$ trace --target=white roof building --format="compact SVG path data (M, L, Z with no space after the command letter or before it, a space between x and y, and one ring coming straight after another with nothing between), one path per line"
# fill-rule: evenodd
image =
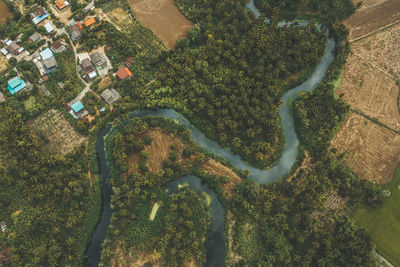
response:
M44 26L47 32L49 33L53 31L54 29L54 28L49 22L44 25Z

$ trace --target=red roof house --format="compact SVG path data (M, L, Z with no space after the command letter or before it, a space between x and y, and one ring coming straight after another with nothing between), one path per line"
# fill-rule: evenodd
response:
M128 77L132 76L132 75L131 71L127 68L125 68L127 67L123 68L117 71L116 74L117 77L122 80Z

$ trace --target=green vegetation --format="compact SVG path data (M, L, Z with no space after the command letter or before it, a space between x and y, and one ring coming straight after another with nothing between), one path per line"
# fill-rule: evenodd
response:
M2 189L0 195L0 217L7 223L7 232L0 234L0 243L4 242L12 248L12 266L23 266L27 265L40 266L77 266L82 264L88 235L93 228L93 218L96 218L98 210L95 206L95 188L90 187L87 175L87 157L84 152L84 147L79 147L72 153L65 156L54 156L42 151L34 141L25 127L20 115L15 112L7 105L1 105L0 110L0 156L1 166L0 185Z
M365 228L368 233L376 245L378 251L391 261L394 265L400 265L400 247L397 245L400 244L400 205L399 207L400 199L400 165L395 173L392 181L384 188L390 192L390 197L383 201L382 205L372 208L365 205L359 205L354 211L352 215L356 222L359 226Z
M281 18L290 19L297 18L309 15L322 17L332 23L338 20L342 20L346 18L352 14L356 10L351 0L334 0L336 1L328 0L255 0L256 6L261 10L268 16L270 16L277 12L283 17Z
M170 196L162 190L161 185L182 175L182 168L176 161L164 165L164 169L157 174L153 174L147 171L146 164L148 153L144 153L145 143L137 138L144 135L149 127L164 126L163 129L172 132L188 141L188 131L164 119L154 118L147 118L143 120L139 119L132 119L112 136L108 137L111 143L114 164L113 173L113 190L112 205L114 209L110 227L102 254L102 263L106 266L111 264L116 259L122 256L125 261L131 259L130 264L134 265L135 254L142 257L151 256L150 259L165 262L170 266L182 266L183 261L190 261L194 259L201 267L205 261L204 241L207 235L209 226L209 216L206 205L206 199L202 199L195 193L189 190L182 190ZM127 174L127 154L141 152L140 173ZM155 204L163 206L158 210L154 208ZM122 251L122 255L118 254L118 250Z

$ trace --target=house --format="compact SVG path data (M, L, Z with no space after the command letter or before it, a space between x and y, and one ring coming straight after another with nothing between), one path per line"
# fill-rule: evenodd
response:
M57 70L57 65L58 67L56 60L54 56L43 61L44 69L46 74L47 74L58 71Z
M19 46L16 42L12 42L11 40L11 44L10 42L6 42L10 44L9 45L7 45L5 49L9 52L8 53L15 55L17 55L24 50L21 51L21 46Z
M92 25L96 22L95 18L91 17L93 18L90 18L86 20L83 22L86 27L88 27Z
M120 99L121 96L120 95L115 89L107 89L101 93L101 96L106 103L110 105L112 104L119 99Z
M82 60L81 65L84 73L87 74L91 72L95 71L95 70L90 60L91 59L85 58L86 59Z
M69 113L76 119L80 118L84 116L88 115L88 113L85 109L82 103L79 100L70 105L70 109Z
M121 69L116 72L116 76L121 80L123 80L128 77L132 76L132 75L131 71L127 68L126 67Z
M69 33L72 39L72 40L76 42L80 40L81 36L81 31L83 27L82 26L80 22L76 22L72 24L71 24L69 28Z
M44 60L45 60L50 58L54 56L53 52L48 48L44 49L41 53L40 51L40 55L43 61Z
M42 40L41 35L37 32L34 33L30 36L28 38L29 41L33 42L37 42L41 40Z
M14 77L14 78L8 81L8 86L7 88L9 92L13 95L18 92L22 90L27 86L25 82L21 79L18 77Z
M1 52L5 57L8 53L8 50L4 48L3 49L2 47Z
M68 5L69 7L69 2L67 1L62 0L58 0L55 2L55 6L56 6L58 10L61 10L67 7Z
M42 7L43 8L36 9L34 13L32 15L32 20L34 24L38 24L44 20L49 17L49 14L48 14L46 9Z
M55 53L60 53L66 50L66 48L64 44L59 40L56 41L51 44L51 45L50 49Z
M92 62L94 66L99 67L104 66L102 65L106 64L105 60L104 59L100 53L99 52L95 52L90 55L91 62Z
M44 26L47 32L49 33L55 30L54 29L54 28L49 22L44 25Z

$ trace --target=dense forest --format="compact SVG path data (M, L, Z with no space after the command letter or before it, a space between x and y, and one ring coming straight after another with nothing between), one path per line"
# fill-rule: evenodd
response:
M255 166L262 167L271 166L279 157L284 145L278 112L281 97L284 92L304 79L318 62L325 48L325 37L317 31L314 22L305 28L289 27L278 28L277 20L273 18L270 25L266 25L262 19L256 20L250 12L244 8L246 1L190 1L177 1L178 6L182 7L187 15L197 24L187 39L182 41L175 50L161 55L156 62L158 85L172 90L165 90L163 97L167 98L172 97L188 109L181 110L209 137L230 148Z
M303 17L308 15L317 16L327 20L332 23L338 20L342 20L346 18L352 14L356 10L351 0L280 0L255 0L255 5L261 10L268 16L271 16L275 11L279 10L281 17L288 19Z
M92 219L96 217L94 205L94 188L90 187L87 177L87 158L84 153L84 148L80 147L70 154L65 156L55 156L44 152L32 138L19 114L6 105L2 105L0 109L0 159L1 163L0 188L0 218L7 223L7 231L0 236L0 243L3 241L11 247L12 266L77 266L83 263L83 256L93 223Z

